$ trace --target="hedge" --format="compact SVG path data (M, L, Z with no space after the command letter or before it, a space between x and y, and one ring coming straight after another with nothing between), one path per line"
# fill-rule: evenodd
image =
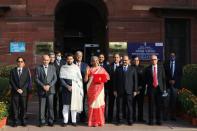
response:
M182 87L185 87L190 90L193 94L197 95L197 64L189 64L191 65L187 65L183 67L183 72L182 83Z

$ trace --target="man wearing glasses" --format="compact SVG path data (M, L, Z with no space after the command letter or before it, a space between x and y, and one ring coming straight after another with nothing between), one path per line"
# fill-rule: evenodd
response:
M151 58L151 65L146 68L145 77L145 83L147 87L147 92L149 103L149 120L148 124L151 125L153 125L153 119L154 106L156 110L156 123L157 125L161 125L161 105L163 92L166 92L165 77L165 72L163 66L159 65L158 63L158 59L156 55L152 55Z
M11 94L11 101L13 116L13 125L14 127L18 126L18 122L19 118L21 120L21 124L22 126L26 126L26 122L25 120L26 114L26 110L27 98L29 90L29 85L31 82L31 75L29 70L26 66L25 68L25 59L21 57L18 57L17 60L17 67L11 70L10 75Z

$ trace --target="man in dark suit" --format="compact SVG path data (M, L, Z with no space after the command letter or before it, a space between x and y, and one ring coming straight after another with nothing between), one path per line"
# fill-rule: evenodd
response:
M114 93L113 93L115 86L114 88L115 84L114 86L115 79L114 81L115 73L116 69L120 66L120 56L117 52L115 55L114 53L113 59L114 61L113 62L109 67L110 82L109 80L108 83L109 86L107 94L108 96L108 122L111 123L113 119L114 106L115 98Z
M40 125L38 126L42 126L46 123L45 116L46 106L47 104L48 118L48 124L49 126L53 126L54 115L53 106L53 99L55 92L55 85L57 80L56 71L55 67L49 64L50 60L50 58L48 55L44 55L42 56L43 62L43 64L36 67L36 78L35 80L37 84L38 89L39 101L39 113Z
M98 56L99 60L99 65L102 67L109 73L109 64L105 59L105 55L102 53L101 52ZM105 104L106 102L105 111L105 118L108 119L107 116L107 110L109 107L107 102L107 98L108 100L109 98L108 94L110 86L109 88L109 82L107 82L107 84L106 82L104 86L105 88Z
M134 97L133 104L133 120L136 121L136 104L137 106L137 117L139 122L145 122L145 120L143 118L143 107L144 101L145 87L144 80L145 82L144 77L144 67L140 64L140 60L138 56L135 56L134 59L133 66L136 68L138 76L138 87L137 92L138 92L136 96Z
M176 121L176 102L178 89L182 88L181 87L182 68L182 67L176 60L176 55L173 51L170 55L170 57L169 61L164 64L166 75L166 79L167 91L169 95L169 108L167 105L167 109L169 109L170 117L171 120ZM167 114L164 115L167 116Z
M147 87L147 92L149 103L149 125L153 125L153 118L154 106L156 109L156 123L157 125L161 125L161 111L162 93L166 91L165 76L165 72L163 66L159 65L158 64L158 59L156 55L152 55L151 58L151 65L146 68L145 77L145 83Z
M31 83L31 75L29 69L25 67L25 59L21 57L18 57L17 60L17 67L11 70L10 75L11 94L11 101L13 116L13 126L17 126L18 122L18 118L19 119L21 120L21 124L22 126L26 126L26 120L25 122L26 113L26 109L27 99L28 93L30 89L29 87ZM18 116L19 115L21 116Z
M62 111L63 107L62 102L62 95L60 85L60 80L59 75L61 66L65 64L66 63L62 60L61 53L62 52L57 51L54 53L52 52L49 54L50 58L50 64L54 66L56 70L57 80L56 85L55 83L55 88L54 103L54 120L56 121L57 118L62 118Z
M138 83L137 76L137 72L135 68L129 65L130 62L129 57L130 56L127 55L123 56L123 66L121 66L116 69L115 78L115 83L114 94L117 98L116 97L117 111L116 117L117 123L119 126L121 119L121 108L123 100L125 99L126 105L128 111L127 118L128 125L132 125L133 122L132 117L133 114L132 110L133 96L137 95L136 94L136 91Z
M83 102L83 110L80 115L80 120L81 122L85 122L87 117L86 114L85 110L86 106L85 103L87 102L85 102L87 97L87 93L86 84L88 83L84 82L84 79L87 71L88 65L88 64L84 62L82 62L83 57L83 53L81 51L77 51L75 54L75 59L74 64L78 65L78 66L80 69L83 80L83 89L84 93Z

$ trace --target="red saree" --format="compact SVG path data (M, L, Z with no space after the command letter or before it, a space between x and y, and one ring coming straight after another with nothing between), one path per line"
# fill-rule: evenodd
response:
M88 105L88 126L103 126L105 122L104 114L105 110L104 93L104 83L95 83L93 80L93 74L105 74L107 79L109 80L109 76L105 69L99 66L100 67L96 67L90 68L89 77L90 79L87 85L87 89Z

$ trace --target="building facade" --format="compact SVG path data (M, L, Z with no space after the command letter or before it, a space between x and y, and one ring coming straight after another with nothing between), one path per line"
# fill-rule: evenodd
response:
M28 60L27 64L34 66L39 62L42 52L52 49L64 52L79 50L84 50L85 44L94 44L89 46L99 45L99 49L93 50L86 50L86 54L91 54L91 51L104 52L105 54L109 54L109 42L163 42L165 49L165 59L171 51L175 51L180 61L184 64L197 63L197 36L197 0L113 0L0 0L0 63L5 64L13 64L18 56L23 56ZM25 50L17 49L21 47L25 46Z

